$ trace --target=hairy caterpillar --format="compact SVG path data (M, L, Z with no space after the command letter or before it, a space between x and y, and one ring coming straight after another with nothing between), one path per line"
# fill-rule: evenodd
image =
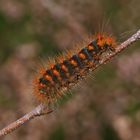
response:
M82 48L77 49L67 53L66 55L62 56L59 57L54 60L54 63L50 63L50 65L46 68L41 68L38 74L35 79L35 85L34 83L35 90L35 94L40 101L44 101L48 103L50 103L54 101L63 95L64 91L68 89L73 85L74 85L79 82L80 79L86 75L89 71L93 70L98 63L103 53L107 52L108 51L115 51L116 43L114 38L105 34L97 34L87 45Z

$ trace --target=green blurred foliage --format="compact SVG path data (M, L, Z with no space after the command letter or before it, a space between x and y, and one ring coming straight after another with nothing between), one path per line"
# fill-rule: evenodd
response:
M65 131L63 127L61 126L57 126L59 127L55 128L50 136L49 140L65 140Z

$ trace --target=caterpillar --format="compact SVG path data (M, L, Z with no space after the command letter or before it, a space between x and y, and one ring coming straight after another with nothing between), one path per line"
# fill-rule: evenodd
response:
M55 101L63 95L65 90L67 90L72 86L77 84L81 78L82 78L87 75L89 71L92 71L99 62L101 58L102 54L108 51L115 51L116 43L115 39L109 35L99 33L90 40L88 44L83 47L80 48L80 47L76 49L71 52L69 52L65 55L61 55L61 56L54 59L53 62L48 65L47 68L40 68L39 72L35 78L34 81L34 87L35 91L34 92L38 100L41 101L49 103Z

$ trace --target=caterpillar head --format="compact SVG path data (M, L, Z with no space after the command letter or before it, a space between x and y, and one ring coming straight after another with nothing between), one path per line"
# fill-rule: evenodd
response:
M114 38L113 37L102 34L98 34L97 37L97 44L100 48L104 50L108 50L115 51L116 46L116 42Z

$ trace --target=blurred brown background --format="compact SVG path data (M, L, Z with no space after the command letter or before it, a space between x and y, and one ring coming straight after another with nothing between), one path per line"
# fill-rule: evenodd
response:
M124 40L136 31L140 26L140 0L134 0L57 0L0 0L0 128L2 128L31 110L38 105L32 95L32 87L31 80L35 70L34 64L38 61L45 61L44 57L54 56L63 51L67 48L71 48L75 43L83 40L85 36L100 31L103 26L104 31L111 33L116 37L118 42L120 42ZM65 97L59 105L55 107L56 111L53 113L33 120L12 133L0 139L3 140L76 140L140 140L140 48L139 50L140 42L137 42L109 63L96 70L92 75L92 79L88 79L82 83L82 85L73 90L73 95L69 97Z

